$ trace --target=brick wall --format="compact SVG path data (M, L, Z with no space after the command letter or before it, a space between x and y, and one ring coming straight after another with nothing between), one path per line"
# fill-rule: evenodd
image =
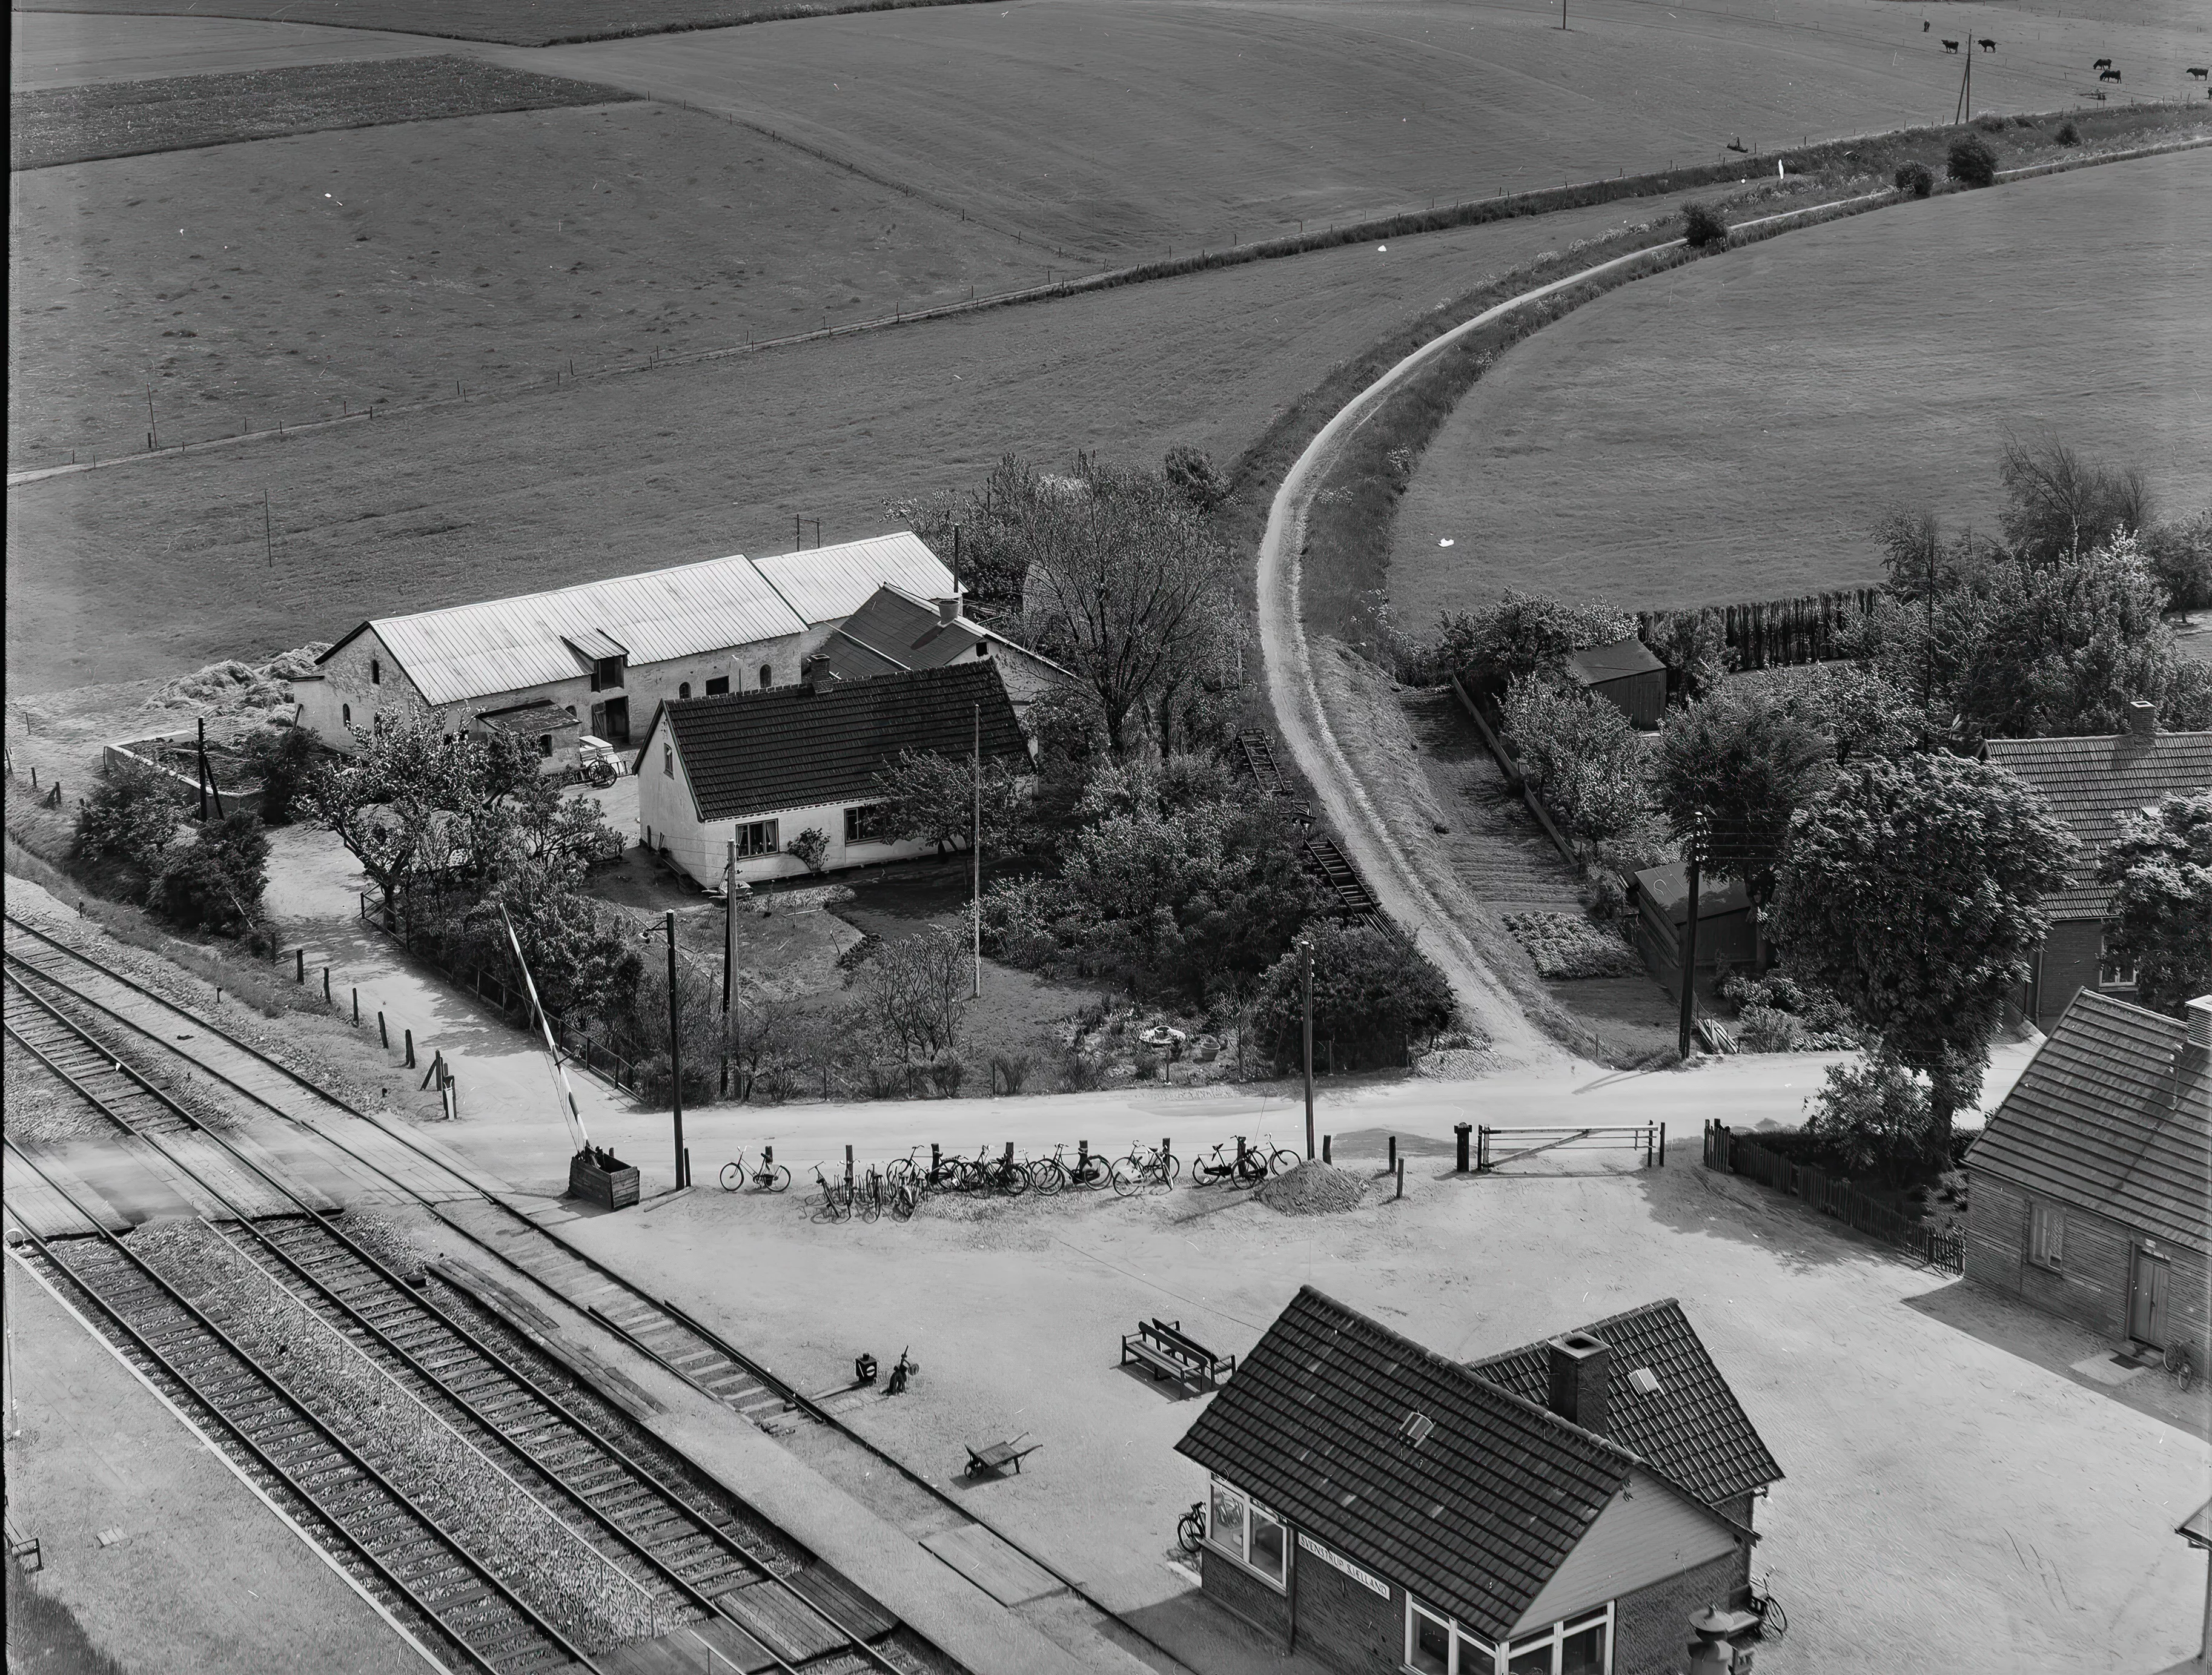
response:
M1202 1562L1203 1590L1209 1597L1253 1626L1270 1636L1278 1646L1287 1647L1291 1633L1291 1616L1288 1599L1240 1566L1237 1562L1208 1548L1204 1552ZM1294 1559L1292 1575L1297 1575Z
M1754 1528L1758 1498L1754 1492L1747 1492L1719 1504L1717 1509L1725 1517L1747 1528ZM1747 1597L1753 1544L1746 1543L1740 1547L1735 1569L1731 1579L1731 1599L1740 1599Z
M1691 1635L1688 1618L1708 1606L1726 1606L1747 1561L1741 1552L1725 1555L1620 1599L1617 1603L1613 1675L1671 1675L1686 1670Z
M2135 1247L2144 1241L2123 1223L2076 1207L2066 1205L2061 1266L2056 1271L2027 1262L2030 1196L2008 1182L1976 1174L1970 1189L1966 1271L1969 1279L2074 1321L2116 1342L2126 1335ZM2212 1273L2202 1254L2160 1242L2151 1247L2169 1261L2168 1323L2173 1338L2188 1345L2198 1368L2205 1368L2212 1344Z
M2048 1031L2057 1022L2081 987L2097 987L2101 953L2101 924L2096 920L2068 920L2052 924L2040 952L2035 1002L2037 1027Z
M1403 1591L1394 1586L1389 1598L1382 1597L1302 1550L1294 1558L1293 1581L1297 1648L1315 1654L1333 1668L1353 1675L1389 1675L1401 1667L1407 1605Z

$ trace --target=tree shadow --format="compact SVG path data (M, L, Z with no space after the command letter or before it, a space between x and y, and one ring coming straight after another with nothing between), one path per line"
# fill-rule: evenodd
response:
M1659 1224L1679 1230L1759 1247L1793 1271L1803 1271L1844 1262L1876 1259L1927 1272L1933 1281L1944 1277L1897 1248L1859 1233L1805 1206L1801 1201L1731 1175L1718 1174L1692 1159L1666 1168L1637 1171L1650 1214Z

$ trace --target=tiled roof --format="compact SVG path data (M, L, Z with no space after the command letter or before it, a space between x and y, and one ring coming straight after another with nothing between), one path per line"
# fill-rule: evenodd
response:
M2185 1023L2084 988L2077 995L1992 1116L1967 1156L1970 1172L1994 1176L2040 1196L2098 1213L2202 1253L2212 1253L2212 1074L2204 1049L2187 1047Z
M2108 907L2112 889L2097 885L2096 877L2103 855L2127 817L2158 803L2163 794L2212 786L2212 731L2072 737L1988 740L1985 759L2023 779L2041 794L2083 846L2068 886L2045 901L2045 908L2058 919L2101 919Z
M866 798L876 774L904 749L967 758L974 747L976 705L981 705L981 748L987 758L1028 758L1026 742L994 665L985 661L832 684L820 693L805 684L665 702L647 731L646 750L664 724L672 728L702 821L740 817ZM656 771L641 755L641 771Z
M1713 1506L1780 1479L1784 1474L1675 1300L1668 1298L1576 1328L1610 1346L1605 1436L1637 1454ZM1548 1357L1544 1342L1469 1363L1475 1374L1540 1405L1549 1393ZM1638 1369L1648 1369L1659 1382L1657 1391L1645 1395L1631 1379Z
M1368 1563L1479 1632L1504 1638L1636 1467L1631 1455L1306 1286L1299 1291L1176 1447L1328 1544ZM1401 1435L1413 1414L1431 1419L1434 1429L1417 1445Z
M1639 638L1632 635L1610 644L1586 648L1571 655L1564 661L1563 671L1583 685L1603 683L1628 677L1664 670L1666 665Z
M945 666L963 658L975 659L979 646L988 646L986 656L1010 651L1020 658L1056 668L1038 654L962 615L948 624L941 619L934 601L921 598L896 586L885 584L840 625L823 648L831 671L844 679L862 679L895 670Z

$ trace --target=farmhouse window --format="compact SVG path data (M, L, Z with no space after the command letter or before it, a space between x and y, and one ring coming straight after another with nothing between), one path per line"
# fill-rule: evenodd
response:
M350 708L349 704L343 704L342 708L342 725L350 727L351 723Z
M848 845L884 841L884 805L879 804L848 807L844 811L845 841Z
M1213 1484L1206 1540L1217 1550L1251 1570L1278 1590L1285 1588L1287 1545L1283 1521L1242 1491L1216 1478Z
M595 691L623 689L624 683L624 659L620 657L600 658L595 661L590 680L590 689Z
M776 853L779 847L779 823L775 819L738 824L735 828L736 853L741 858L763 856Z
M664 777L673 777L673 755L672 745L664 743Z
M1514 1642L1505 1651L1503 1666L1509 1675L1609 1675L1611 1607L1578 1620L1554 1623L1549 1629Z
M761 689L767 689L772 685L773 673L771 665L764 664L760 666L757 677L758 685Z
M2030 1205L2029 1259L2034 1265L2055 1270L2062 1266L2064 1226L2063 1208L2052 1204L2035 1200Z
M704 685L704 695L708 696L726 695L731 688L728 677L708 677Z
M538 743L541 757L550 758L554 753L554 739L550 733L538 736Z
M690 684L687 682L679 683L678 700L689 700L691 695Z
M2134 961L2126 956L2112 954L2106 946L2100 936L2099 980L2100 989L2110 990L2133 987L2137 980Z
M373 684L381 684L381 667L380 659L372 657L369 665L370 678Z

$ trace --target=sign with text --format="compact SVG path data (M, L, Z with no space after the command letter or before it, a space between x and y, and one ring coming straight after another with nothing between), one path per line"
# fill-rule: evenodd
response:
M1326 1548L1302 1532L1298 1537L1298 1545L1319 1558L1324 1563L1385 1599L1390 1598L1391 1589L1383 1581Z

